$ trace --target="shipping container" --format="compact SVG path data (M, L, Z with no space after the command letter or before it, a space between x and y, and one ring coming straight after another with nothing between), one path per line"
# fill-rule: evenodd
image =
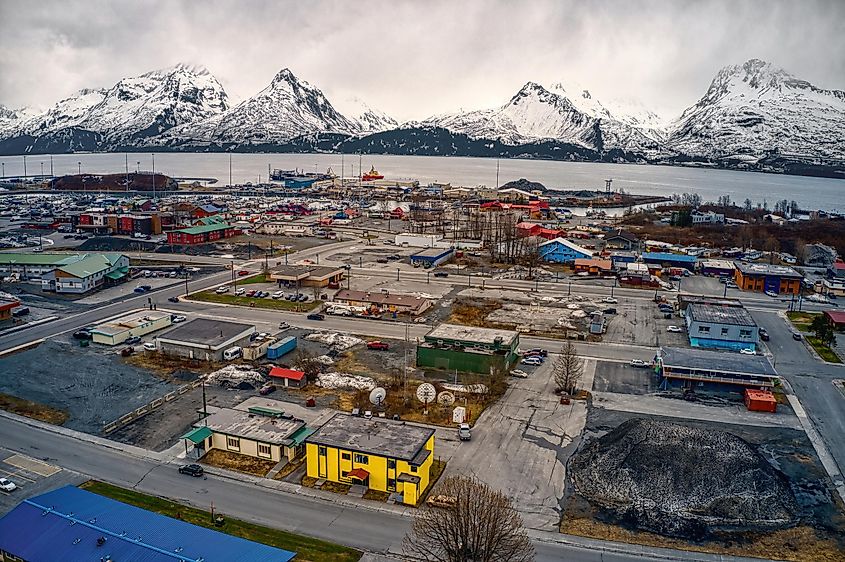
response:
M267 358L271 360L279 358L292 351L297 347L297 341L295 336L289 336L269 346L267 350Z
M746 406L749 411L768 412L776 413L777 402L774 396L771 392L752 389L746 389L744 399Z

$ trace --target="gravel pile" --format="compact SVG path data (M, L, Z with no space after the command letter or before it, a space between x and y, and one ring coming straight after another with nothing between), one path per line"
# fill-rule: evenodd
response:
M778 471L747 442L727 432L703 429L657 420L631 419L585 447L571 460L571 474L577 492L595 506L612 515L621 523L665 535L693 539L703 538L715 531L773 530L797 524L798 506L785 475Z

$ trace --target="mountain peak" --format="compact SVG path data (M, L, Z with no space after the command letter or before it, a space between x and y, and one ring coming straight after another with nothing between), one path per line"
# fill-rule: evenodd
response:
M300 82L298 79L289 68L284 68L275 75L271 83L271 86L276 86L282 83L292 84Z

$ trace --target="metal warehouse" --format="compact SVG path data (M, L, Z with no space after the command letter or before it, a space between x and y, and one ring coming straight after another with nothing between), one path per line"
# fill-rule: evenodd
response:
M758 327L748 311L741 306L722 305L698 303L691 303L686 308L685 320L690 344L694 347L722 348L737 351L744 349L755 351L758 344L759 336Z
M722 351L665 347L661 347L655 359L656 371L662 380L661 387L679 386L685 388L709 387L733 390L741 390L747 387L754 388L771 388L779 384L779 375L766 357L758 355L747 355Z
M790 267L776 265L736 262L735 281L739 288L743 290L766 292L799 294L803 275Z
M223 361L223 351L234 346L241 346L249 342L251 335L256 332L255 327L247 324L225 321L219 321L202 318L197 318L179 326L158 339L158 350L165 354L209 361Z
M33 562L51 562L57 560L97 561L112 560L117 562L133 560L149 562L193 562L219 560L230 562L287 562L295 557L296 553L261 544L145 510L72 486L67 486L24 500L0 520L0 559Z
M489 374L493 368L508 369L518 361L519 334L515 331L480 328L449 324L442 324L423 337L424 341L417 345L417 365L423 367Z
M91 332L93 342L108 345L119 345L131 337L142 336L171 325L171 314L162 312L142 311L112 321L97 325Z

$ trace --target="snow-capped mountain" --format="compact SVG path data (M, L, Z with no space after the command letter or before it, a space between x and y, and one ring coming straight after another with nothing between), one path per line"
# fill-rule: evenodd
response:
M637 125L637 118L629 115L618 117L596 99L585 89L568 89L558 82L547 88L534 82L528 82L509 102L498 108L432 117L423 124L443 127L454 132L464 133L473 138L486 138L500 140L509 144L519 144L549 139L576 144L600 151L616 148L632 151L648 152L657 150L661 136L648 127Z
M358 124L337 111L318 88L298 79L289 69L285 68L274 77L270 85L254 96L247 99L225 112L205 120L191 123L173 130L163 136L169 144L217 143L222 144L264 144L281 143L302 135L325 132L356 134L360 128Z
M704 95L698 102L687 109L669 126L667 146L681 153L695 156L714 157L737 155L763 156L773 151L806 156L845 158L845 91L820 89L806 81L796 78L785 71L761 60L751 59L743 64L727 66L718 72Z
M109 89L85 89L70 97L60 101L43 113L18 120L16 124L5 131L5 136L29 136L37 138L46 135L53 135L71 128L96 133L109 142L125 143L137 138L155 136L172 127L206 118L228 109L227 96L221 85L207 69L180 64L171 68L149 72L137 77L122 79Z
M338 109L349 119L358 125L358 132L364 134L384 131L397 128L399 124L396 120L384 112L371 106L357 96L351 96L337 104Z

